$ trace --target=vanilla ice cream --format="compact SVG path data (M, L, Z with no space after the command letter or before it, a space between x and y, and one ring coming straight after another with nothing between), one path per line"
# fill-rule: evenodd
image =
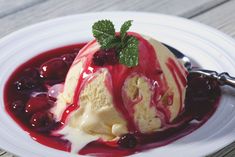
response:
M64 127L56 133L64 135L64 138L68 140L72 143L72 151L76 152L88 143L92 141L100 139L104 141L116 141L124 134L131 132L152 133L165 128L183 111L186 87L186 79L187 73L185 68L167 48L159 42L149 37L140 35L136 33L129 33L138 38L139 44L139 62L138 66L131 68L126 67L120 64L114 65L107 65L99 67L92 65L92 57L96 52L100 50L100 44L95 40L89 42L79 53L75 59L67 75L64 85L63 91L58 96L56 105L52 110L57 120L64 122Z

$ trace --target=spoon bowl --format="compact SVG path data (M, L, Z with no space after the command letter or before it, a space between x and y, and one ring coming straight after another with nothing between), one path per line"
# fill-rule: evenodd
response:
M188 70L189 74L190 75L195 74L202 75L204 77L208 77L217 81L218 81L219 85L223 86L226 85L230 86L235 88L235 77L230 76L227 72L218 73L218 72L212 70L204 69L196 67L193 67L193 65L190 59L185 55L176 49L165 44L164 44L176 57L185 67Z

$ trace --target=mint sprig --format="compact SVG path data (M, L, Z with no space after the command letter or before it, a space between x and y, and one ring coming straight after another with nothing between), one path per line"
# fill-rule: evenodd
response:
M127 32L131 26L133 20L129 20L125 22L124 23L121 27L120 31L120 35L116 35L115 33L115 29L113 23L109 20L101 20L97 22L92 26L93 37L94 36L101 46L101 49L106 50L113 48L115 48L120 63L125 65L129 67L133 67L138 65L138 41L136 37L127 34Z
M123 43L126 36L127 36L127 32L131 26L132 24L132 20L129 20L125 22L121 27L120 32L121 40Z
M126 46L122 49L121 50L119 54L119 61L120 63L125 65L129 67L137 66L138 64L138 41L135 37L131 36L128 36L128 38L126 42Z
M108 20L102 20L97 22L92 26L93 36L94 34L94 36L100 44L102 49L108 49L112 48L113 43L115 39L115 30L114 26L112 22Z

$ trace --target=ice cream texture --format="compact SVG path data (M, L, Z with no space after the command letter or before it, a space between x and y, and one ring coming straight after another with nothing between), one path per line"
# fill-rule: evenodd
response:
M143 36L139 34L130 32L129 34L134 36L138 39L139 43L138 47L139 51L139 62L138 66L129 68L124 65L118 63L113 65L96 66L92 64L92 58L95 53L100 50L100 44L95 40L91 41L84 47L80 51L69 70L65 81L63 90L58 96L56 104L52 110L57 120L64 123L64 127L58 131L61 134L72 143L72 151L77 151L90 142L95 140L110 141L117 141L123 134L138 132L144 134L152 133L167 128L172 122L184 109L184 103L186 88L186 82L187 72L183 65L179 62L169 49L159 42L147 36Z

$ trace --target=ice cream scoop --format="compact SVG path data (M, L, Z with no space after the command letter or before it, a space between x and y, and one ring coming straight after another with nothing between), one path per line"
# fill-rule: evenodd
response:
M72 151L77 151L90 142L95 140L110 141L117 141L123 135L129 133L134 133L149 134L167 128L172 122L184 109L184 103L187 80L187 71L184 67L169 50L169 49L159 42L147 36L143 36L138 33L127 33L137 38L139 42L138 46L139 56L139 62L137 66L131 68L116 62L114 50L107 51L101 50L100 45L96 40L91 41L84 47L80 51L69 70L64 84L63 91L58 95L56 104L52 111L58 121L64 122L64 127L56 133L64 135L64 138L68 140L72 143ZM111 56L115 59L110 60ZM95 61L102 64L97 64Z

